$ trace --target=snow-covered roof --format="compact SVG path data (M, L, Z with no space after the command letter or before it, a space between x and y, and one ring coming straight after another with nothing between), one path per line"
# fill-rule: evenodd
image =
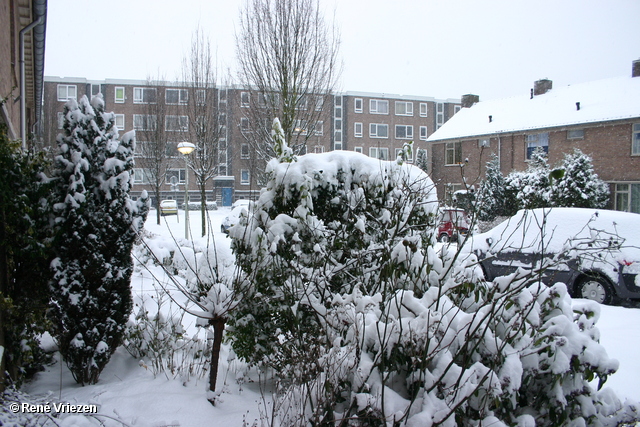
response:
M436 141L498 134L556 127L636 118L640 117L640 77L619 77L550 89L547 93L535 96L531 100L531 95L479 102L468 108L463 108L428 138L428 141ZM580 102L580 109L575 105Z

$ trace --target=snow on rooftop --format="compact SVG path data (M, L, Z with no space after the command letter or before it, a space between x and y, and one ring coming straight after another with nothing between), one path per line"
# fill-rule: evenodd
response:
M468 108L463 108L427 139L433 141L497 134L571 125L578 125L606 121L636 118L640 117L640 77L619 77L550 89L546 94L534 96L532 100L529 94L523 96L479 102ZM580 109L577 108L576 102L580 102Z

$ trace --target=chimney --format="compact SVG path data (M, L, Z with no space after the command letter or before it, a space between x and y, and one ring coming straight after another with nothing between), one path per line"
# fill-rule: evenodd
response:
M580 108L580 102L576 102L576 108L579 112Z
M464 108L469 108L474 104L479 102L479 95L467 94L461 97L461 106Z
M534 84L534 91L533 93L535 96L544 94L548 92L548 91L552 89L552 81L547 79L543 79L536 81Z
M640 77L640 59L633 61L632 66L632 77Z

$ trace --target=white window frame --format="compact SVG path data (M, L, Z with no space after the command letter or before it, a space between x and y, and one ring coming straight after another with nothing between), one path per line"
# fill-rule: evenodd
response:
M462 106L460 105L454 105L454 114L458 113L461 110Z
M77 99L77 85L57 84L57 97L58 101L62 101L66 102L70 99Z
M319 154L324 153L324 146L319 145L315 145L317 146L314 146L314 153Z
M398 116L413 116L413 102L407 101L395 101L395 115ZM404 110L404 112L399 112L399 110Z
M461 142L446 142L445 145L445 155L444 157L445 165L449 166L454 165L460 165L462 157L461 148ZM452 153L451 157L448 153Z
M243 159L249 159L250 157L250 147L248 143L242 143L241 146L241 153L240 158Z
M180 184L185 184L186 180L186 169L184 168L169 168L165 176L165 182L166 184L170 184L170 180L171 176L177 176L178 179L177 183Z
M94 83L90 84L91 96L92 97L97 95L101 93L101 85L99 84L92 84ZM94 92L94 88L97 88L97 92L95 94Z
M371 99L370 100L369 110L370 114L381 114L388 115L389 113L389 101L387 100Z
M315 136L323 136L323 121L317 121L315 126L314 131Z
M124 86L116 86L114 89L114 102L117 103L125 103L126 97L126 91ZM121 91L121 97L117 96L119 91Z
M195 91L196 99L196 104L199 105L205 105L206 103L206 90L204 89L199 89Z
M324 104L324 96L320 95L316 95L315 110L316 111L322 111Z
M419 115L420 113L420 117L428 117L428 103L420 103L420 107L419 105L420 110Z
M527 134L525 138L526 143L525 152L525 158L527 161L531 159L531 155L536 148L543 148L543 151L546 147L545 153L546 152L548 156L549 144L549 132L542 132L544 133L531 134Z
M134 130L145 131L151 131L156 129L157 123L157 117L154 115L134 114L133 118ZM148 125L151 123L154 125L150 127Z
M571 129L567 130L567 139L570 140L584 139L584 128L579 128L581 129Z
M133 171L133 183L136 184L142 185L147 184L149 184L148 176L145 172L144 168L134 168Z
M354 137L360 138L363 137L363 123L361 122L355 122L354 125Z
M363 113L363 99L361 98L355 98L354 101L354 112L357 113Z
M482 138L478 139L478 148L482 149L483 148L489 148L490 146L490 138Z
M184 105L188 104L188 91L185 89L171 88L167 88L165 91L165 103L169 105ZM170 93L174 94L172 93L177 92L177 102L169 102L168 98L168 94Z
M370 125L370 129L369 136L372 138L382 138L387 139L389 134L388 129L389 124L385 124L371 123ZM386 129L386 135L384 136L380 136L380 129L384 129L382 128Z
M395 125L395 139L404 139L409 140L413 139L413 126L411 125ZM403 128L404 128L405 135L404 137L398 136L398 131Z
M167 115L165 118L165 131L188 132L189 126L189 116Z
M640 213L640 182L616 182L614 188L614 209L620 211ZM627 187L623 190L621 186ZM631 207L637 208L635 210Z
M242 91L240 95L241 107L244 108L249 108L250 106L250 93L245 91Z
M419 139L422 140L427 140L428 138L428 127L426 126L420 126L419 131Z
M250 127L250 122L249 118L245 117L241 117L240 120L240 130L243 132L249 132L251 128Z
M155 104L157 101L157 88L141 87L134 87L134 104ZM147 100L145 101L146 96L145 95L147 91L154 93L155 95L154 97L156 101L151 102Z
M249 169L241 169L240 172L240 184L243 185L250 185L250 173ZM246 175L246 179L245 177Z
M409 158L405 160L407 163L413 163L413 151L411 151L410 156ZM395 151L395 158L397 159L399 155L402 150L402 148L396 148Z
M354 152L361 153L363 153L363 147L359 146L355 146L354 148Z
M115 114L115 119L114 123L118 130L120 131L124 131L125 129L125 114ZM117 123L120 121L120 124Z

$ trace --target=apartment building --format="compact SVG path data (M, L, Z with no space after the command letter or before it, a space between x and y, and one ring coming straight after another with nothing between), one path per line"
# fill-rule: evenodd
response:
M539 148L547 152L550 165L555 165L576 148L592 157L595 172L611 186L611 209L640 213L640 102L640 60L633 62L631 76L614 78L555 88L551 80L545 79L535 82L533 89L519 97L481 102L476 95L464 95L462 101L463 109L429 138L432 163L432 176L437 178L438 192L444 200L454 192L476 184L484 177L486 163L492 153L498 154L503 174L526 169L533 150Z
M93 81L81 78L46 77L44 94L45 128L45 139L55 146L55 137L62 130L64 105L67 100L101 93L106 103L106 110L115 112L117 126L121 132L136 130L138 147L143 147L152 137L150 129L164 129L164 137L170 141L167 156L172 165L162 186L161 198L171 198L182 202L187 178L184 158L175 149L176 144L189 138L187 110L191 102L204 102L216 105L219 143L217 172L206 192L206 200L214 200L225 206L238 199L256 199L262 187L261 174L264 164L254 149L256 141L265 136L261 129L269 128L273 118L266 111L268 102L256 92L245 88L232 86L197 91L178 82L153 82L130 80L113 80ZM296 125L297 138L306 142L301 152L319 153L332 150L352 150L385 160L395 158L405 142L414 141L414 153L419 149L427 149L427 138L460 109L460 101L455 99L438 100L434 98L357 92L309 96L296 107L308 113L309 120L300 120ZM137 149L138 160L135 172L134 196L143 190L150 190L144 171L144 150ZM197 201L202 198L196 188L193 172L189 171L189 199Z

